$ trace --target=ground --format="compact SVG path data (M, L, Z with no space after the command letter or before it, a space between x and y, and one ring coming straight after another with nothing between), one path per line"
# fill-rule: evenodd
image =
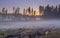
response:
M18 38L18 36L22 38L25 37L23 38L28 38L26 37L30 38L28 37L33 38L39 38L37 37L42 38L60 38L60 30L55 29L45 30L41 29L43 30L39 29L24 29L26 28L22 29L12 30L0 31L0 38L4 38L8 36L11 36L15 37L16 36ZM47 32L48 30L48 34L45 34L45 32ZM13 37L11 37L11 38L12 38Z

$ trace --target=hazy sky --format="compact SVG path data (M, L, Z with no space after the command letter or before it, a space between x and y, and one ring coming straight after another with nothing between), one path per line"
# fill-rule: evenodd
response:
M13 6L18 7L20 7L21 13L23 8L24 9L25 7L25 9L29 7L30 5L30 7L36 9L34 10L38 10L39 5L46 6L47 4L51 5L55 5L53 6L60 4L60 0L0 0L0 12L3 7L4 7L8 9L8 12L12 12L12 10Z

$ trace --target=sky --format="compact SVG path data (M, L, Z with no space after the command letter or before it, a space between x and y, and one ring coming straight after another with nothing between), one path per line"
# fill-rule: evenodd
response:
M55 5L53 6L60 4L60 0L0 0L0 12L4 6L6 8L8 9L8 12L12 13L13 8L15 5L16 9L18 7L20 7L20 11L21 13L24 8L27 9L29 6L35 10L39 10L38 9L40 5L42 6L46 6L48 3L51 7L51 5Z

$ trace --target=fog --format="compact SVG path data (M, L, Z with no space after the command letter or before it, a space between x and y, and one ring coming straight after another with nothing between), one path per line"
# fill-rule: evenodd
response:
M55 27L56 28L60 28L60 20L58 19L46 19L38 17L34 18L29 19L31 18L26 18L16 17L12 18L14 17L9 18L11 17L0 17L0 29L12 29L25 28L50 28Z

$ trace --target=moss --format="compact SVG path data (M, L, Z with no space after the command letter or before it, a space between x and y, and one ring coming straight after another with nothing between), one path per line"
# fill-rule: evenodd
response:
M52 31L49 33L53 35L54 34L60 34L60 32L58 31Z
M2 32L1 34L3 37L7 36L7 33L6 32Z

